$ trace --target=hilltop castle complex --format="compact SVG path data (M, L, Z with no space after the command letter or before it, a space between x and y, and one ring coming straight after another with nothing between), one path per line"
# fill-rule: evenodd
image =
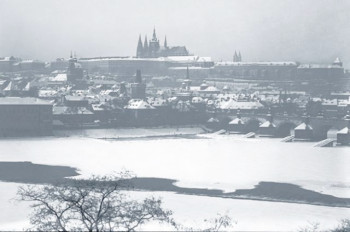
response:
M167 43L167 38L165 37L163 46L160 46L160 42L158 38L157 37L155 29L154 28L152 38L148 43L147 36L145 36L144 43L142 43L141 34L139 37L137 48L136 57L141 58L156 58L160 57L177 56L187 56L190 54L189 53L185 46L177 46L169 47Z

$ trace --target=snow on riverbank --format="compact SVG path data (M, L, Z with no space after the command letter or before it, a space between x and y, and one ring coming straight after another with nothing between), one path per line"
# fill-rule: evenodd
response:
M350 214L350 209L343 208L316 206L285 203L270 202L243 200L226 199L210 197L183 195L166 192L129 192L130 196L135 199L141 199L151 196L161 197L164 203L164 208L174 211L174 219L185 226L203 229L209 225L203 221L206 219L216 218L217 213L227 214L233 218L237 223L233 228L234 230L245 231L296 231L299 227L307 226L309 222L320 222L320 229L327 229L335 227L341 218L348 218ZM0 199L2 210L0 213L0 230L4 231L13 230L22 230L29 227L29 221L28 217L31 211L28 202L17 202L13 200L15 196L19 184L0 182ZM141 229L146 231L173 230L173 228L165 225L160 225L157 223L151 223L143 226Z
M202 128L193 126L195 127L166 127L144 128L134 128L102 129L93 129L71 130L58 130L54 132L54 135L58 137L74 137L95 138L105 139L130 138L139 138L160 136L183 135L194 135L205 132Z
M140 177L159 177L179 180L177 186L190 187L215 188L230 191L252 188L261 181L265 181L297 184L304 188L340 197L350 197L350 170L347 166L350 162L349 147L325 148L314 148L312 143L282 143L275 139L245 139L237 135L223 136L216 136L210 139L155 139L109 140L97 139L105 132L97 131L90 131L87 139L85 135L79 136L0 140L0 161L30 161L37 164L62 165L78 168L83 177L95 174L105 175L124 170L130 170ZM199 221L205 218L213 217L218 212L233 210L233 217L238 219L237 231L242 229L253 230L272 230L276 228L283 230L305 225L308 220L315 221L331 226L344 217L350 217L349 209L282 203L243 200L221 199L192 196L186 196L170 193L161 193L165 201L180 219ZM110 135L126 136L165 135L172 133L177 129L159 128L161 129L137 129L133 131L129 129L119 133L114 132ZM0 205L10 204L5 198L13 198L15 192L8 191L8 187L12 183L0 183L1 193L12 193L0 199ZM13 213L16 222L23 222L25 208L19 214ZM7 216L7 211L3 210L0 214L0 225L3 225ZM193 128L180 129L181 133L194 133ZM187 210L193 214L186 214Z

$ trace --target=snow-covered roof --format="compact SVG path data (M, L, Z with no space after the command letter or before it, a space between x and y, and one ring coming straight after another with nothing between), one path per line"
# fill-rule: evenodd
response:
M44 63L44 62L36 60L24 60L19 63Z
M215 92L219 93L221 91L219 89L214 86L209 86L203 90L200 90L200 92Z
M59 82L63 82L67 81L67 74L59 73L61 74L57 74L55 77L51 77L50 80L50 81Z
M211 123L217 123L220 121L216 118L212 118L214 117L211 118L206 122Z
M56 96L58 92L56 90L50 89L46 89L42 90L39 90L38 92L38 96L41 97L51 97Z
M23 91L29 91L31 86L31 84L29 81L23 89Z
M84 107L78 107L60 106L54 106L53 109L53 114L58 115L66 114L70 115L75 114L80 114L89 115L94 114L86 108Z
M215 62L215 66L296 66L298 65L297 62L292 61L280 62L239 62L225 61Z
M338 56L333 63L334 64L341 64L342 62Z
M71 95L67 95L66 97L65 95L65 100L68 101L87 101L87 99L83 96Z
M240 118L236 118L229 122L230 125L235 125L244 124L244 121Z
M342 67L341 66L330 64L332 65L326 64L303 64L298 66L298 69L342 69Z
M208 70L212 69L212 67L208 67L192 66L186 67L180 66L182 67L170 67L167 69L172 70L187 70L187 68L190 70Z
M309 124L303 123L299 125L293 130L313 130L313 129Z
M245 102L240 101L236 101L232 99L231 99L228 101L223 102L220 104L220 108L223 109L256 109L263 108L263 106L261 103L257 102L253 102L243 101Z
M199 97L193 97L192 99L192 103L203 103L204 102L203 98Z
M152 106L147 102L143 100L139 99L131 99L128 104L125 108L128 109L156 109Z
M27 98L17 97L3 97L5 98L0 98L0 105L52 105L52 103L47 101L36 98L26 97Z
M276 125L269 121L266 121L258 127L263 128L267 128L274 127L275 129Z
M337 134L350 134L350 130L349 127L346 127L342 129L337 132Z
M179 62L212 62L212 61L211 57L207 57L193 56L171 56L167 57L164 57L165 62L166 61Z
M212 58L210 57L190 56L168 56L168 57L148 58L125 57L104 57L86 58L80 59L79 62L99 61L154 61L165 62L163 61L172 62L186 63L199 62L212 62Z
M6 91L10 91L13 90L14 86L12 82L13 81L9 82L9 84L2 90Z
M149 99L148 101L151 106L156 107L166 106L167 105L167 101L165 99L157 98L155 99Z

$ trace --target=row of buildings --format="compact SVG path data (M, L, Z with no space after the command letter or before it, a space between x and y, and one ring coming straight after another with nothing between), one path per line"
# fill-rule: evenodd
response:
M185 46L169 46L166 37L162 46L154 28L152 38L148 41L146 36L143 43L140 34L137 46L135 56L125 57L98 57L82 58L70 57L69 59L59 58L54 61L47 63L35 60L22 60L17 58L11 57L0 58L0 72L33 71L45 71L66 70L72 64L71 60L75 59L75 65L81 65L82 69L86 70L90 73L111 73L121 76L129 76L134 74L137 69L141 69L145 76L168 76L176 78L184 77L188 66L192 79L213 79L231 81L235 79L243 80L262 81L315 81L313 80L335 81L342 80L350 77L346 74L341 61L338 57L332 63L326 64L303 64L293 61L261 62L255 62L243 61L241 52L234 52L233 61L215 61L210 57L206 57L191 55Z

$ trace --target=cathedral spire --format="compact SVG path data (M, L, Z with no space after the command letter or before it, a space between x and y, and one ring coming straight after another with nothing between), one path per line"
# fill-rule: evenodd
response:
M144 44L144 48L146 48L147 47L148 49L148 45L147 34L145 37Z
M157 41L157 39L155 27L154 26L153 34L152 41Z
M241 62L242 61L242 57L240 51L239 52L238 57L238 61Z
M141 35L139 35L139 38L137 48L137 52L136 56L139 57L141 57L143 52L143 47L141 37Z
M165 35L164 46L166 49L167 47L167 37Z
M238 56L236 51L235 51L233 59L233 62L237 62L238 60Z
M149 52L149 47L147 37L146 35L145 38L143 48L143 57L147 57Z

